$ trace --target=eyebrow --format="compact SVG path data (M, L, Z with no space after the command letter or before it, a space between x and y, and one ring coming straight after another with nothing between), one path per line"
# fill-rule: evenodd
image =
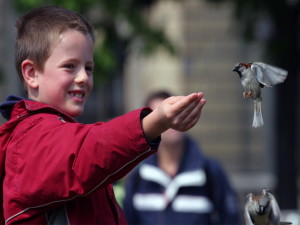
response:
M66 58L68 59L63 59L61 63L74 62L78 62L82 61L77 59L77 58ZM84 62L88 64L93 64L94 66L94 61L92 61L94 60L90 61Z

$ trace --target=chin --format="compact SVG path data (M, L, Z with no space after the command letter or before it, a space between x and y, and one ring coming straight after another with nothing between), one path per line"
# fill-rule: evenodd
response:
M84 113L84 109L74 109L72 110L65 110L65 112L69 115L73 117L77 117L82 115Z
M73 117L77 117L82 115L84 111L83 110L79 112L75 112L71 114L69 114Z

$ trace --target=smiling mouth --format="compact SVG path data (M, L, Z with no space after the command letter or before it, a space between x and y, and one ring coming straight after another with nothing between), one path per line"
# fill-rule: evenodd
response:
M82 99L83 97L84 99L85 93L84 91L83 91L69 91L69 94L73 97Z

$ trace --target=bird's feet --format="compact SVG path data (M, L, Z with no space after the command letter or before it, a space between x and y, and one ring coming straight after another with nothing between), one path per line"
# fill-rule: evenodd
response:
M253 98L254 97L254 93L253 93L250 91L246 92L243 92L243 96L245 100L246 99Z

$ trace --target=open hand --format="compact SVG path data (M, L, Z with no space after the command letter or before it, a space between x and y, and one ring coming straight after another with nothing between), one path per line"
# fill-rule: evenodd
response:
M173 96L162 101L160 105L151 113L143 119L142 124L146 137L151 140L157 137L166 130L170 128L180 131L186 131L193 127L197 123L200 118L202 109L206 101L203 97L203 93L194 93L187 96Z

